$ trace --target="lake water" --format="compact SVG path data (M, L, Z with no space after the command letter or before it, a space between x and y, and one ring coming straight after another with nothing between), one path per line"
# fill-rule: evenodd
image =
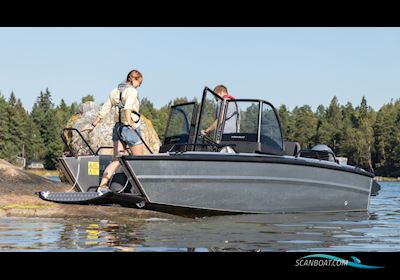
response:
M384 252L400 251L400 182L381 182L382 188L378 196L371 197L369 212L355 212L335 214L320 214L240 215L207 217L194 219L179 217L168 219L151 218L145 221L126 218L122 220L34 218L0 218L0 251L164 251L280 251L337 251L361 251Z

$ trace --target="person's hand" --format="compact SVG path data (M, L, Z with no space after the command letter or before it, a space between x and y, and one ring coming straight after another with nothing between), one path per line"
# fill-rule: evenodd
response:
M201 130L200 133L202 136L205 136L209 133L205 130Z
M86 132L91 133L95 127L92 123L90 126L85 128L81 130L81 132L85 132L88 131Z

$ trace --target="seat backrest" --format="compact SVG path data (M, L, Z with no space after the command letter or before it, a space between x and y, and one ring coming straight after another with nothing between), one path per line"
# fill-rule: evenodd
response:
M328 161L337 162L338 162L335 158L333 154L329 152L325 151L321 151L310 149L304 149L306 150L301 150L299 154L300 157L311 158Z
M301 149L301 147L299 143L295 141L284 141L285 151L286 154L290 156L296 156Z

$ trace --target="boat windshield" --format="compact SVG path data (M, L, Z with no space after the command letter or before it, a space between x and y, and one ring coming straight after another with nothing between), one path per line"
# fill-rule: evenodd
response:
M223 103L223 99L207 88L203 94L199 123L198 131L205 130L210 127L214 127L207 136L210 140L216 141L217 129L215 128L219 125L221 125L221 120L218 124L218 119L220 119L221 112L221 108Z
M277 116L273 108L269 103L263 102L262 105L261 115L260 138L260 142L273 147L283 150L283 141L280 124L278 120Z
M188 103L172 106L171 109L164 137L164 145L176 143L188 143L193 130L193 121L197 106L194 102L190 102L192 103Z
M279 120L273 107L267 102L261 100L243 99L233 99L229 100L226 100L225 111L227 112L223 112L222 121L223 124L221 142L258 142L277 150L283 150L283 142Z
M275 154L281 154L283 150L283 142L280 124L276 111L272 105L266 101L254 99L223 99L206 87L204 90L202 99L199 110L197 110L197 104L194 102L171 106L171 109L165 132L163 145L159 151L169 151L169 149L180 147L185 150L214 150L222 145L234 145L238 152L259 152ZM207 130L208 133L203 133L202 130Z

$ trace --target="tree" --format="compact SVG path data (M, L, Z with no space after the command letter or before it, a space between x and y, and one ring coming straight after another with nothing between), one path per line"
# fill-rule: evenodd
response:
M25 145L26 157L28 161L34 160L35 161L39 161L43 159L45 155L45 147L40 132L38 125L30 118L29 118L26 125L30 128L28 136L28 138Z
M46 148L45 150L44 165L46 169L56 169L56 158L61 155L64 147L61 139L60 138L60 133L61 129L59 124L56 118L56 109L49 109L45 114L43 122L43 126L46 127L45 133L42 136Z
M290 111L287 108L284 104L279 107L278 112L279 118L281 125L284 139L288 140L289 141L294 141L292 134L293 134L293 127L291 115Z
M155 120L157 116L157 111L154 107L153 103L148 100L147 98L143 98L140 103L140 114L142 114L151 120ZM154 123L153 124L154 126Z
M318 120L316 136L316 142L325 144L331 147L335 153L339 153L338 148L340 144L342 138L343 132L342 133L343 126L341 109L336 96L334 96L330 103L329 107L324 112L322 107L320 106L317 111L317 116Z
M375 121L376 115L370 106L368 106L365 98L363 95L360 105L356 108L354 112L355 116L352 118L354 121L354 127L346 130L345 135L346 140L344 144L345 149L349 155L349 163L360 166L368 170L373 171L372 154L374 150L374 134L373 125Z
M28 137L29 127L26 126L28 115L24 108L19 98L18 101L12 91L9 101L8 111L9 133L10 133L12 142L14 145L15 157L18 153L18 155L22 155L22 150L24 149L25 143Z
M81 103L84 103L90 101L95 101L94 96L92 95L88 95L83 97L82 96Z
M60 103L57 107L56 110L56 114L59 125L60 128L65 126L71 116L71 114L69 106L65 103L64 99L61 99Z
M75 102L74 102L70 105L69 110L69 112L70 116L71 116L78 112L78 108L79 108L78 104Z
M56 163L55 159L62 153L63 148L63 144L61 139L59 135L62 129L61 118L66 117L66 115L62 116L57 116L57 108L55 109L53 103L51 99L51 93L47 88L45 93L41 92L36 102L33 107L31 115L33 122L37 125L40 137L36 137L36 141L40 139L42 140L41 147L41 151L39 157L44 159L45 168L50 169L55 169ZM62 104L58 107L59 111L61 107L66 111L68 111L66 107Z
M373 157L375 164L377 175L386 176L391 176L400 177L400 152L398 148L400 145L400 129L398 124L400 123L400 102L398 101L395 103L384 104L377 113L375 123L373 127L375 143L375 152Z
M9 105L2 94L0 92L0 158L8 159L10 157L11 153L10 149L11 147L11 135L9 130L8 113L9 109Z
M293 110L292 114L293 118L293 140L298 141L303 148L311 148L314 144L313 138L315 137L317 127L317 123L318 119L313 113L309 105L305 105L301 107L296 106Z

